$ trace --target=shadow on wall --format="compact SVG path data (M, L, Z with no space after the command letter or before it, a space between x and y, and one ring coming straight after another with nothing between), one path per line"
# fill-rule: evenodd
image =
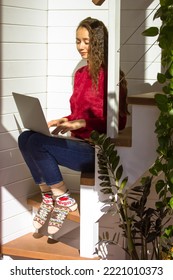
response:
M148 38L146 45L146 37L141 34L150 25L154 25L159 23L157 21L153 21L153 17L158 7L158 1L148 0L135 1L134 6L131 6L130 1L122 0L121 3L121 16L120 51L120 63L121 67L125 74L128 82L128 95L137 94L151 92L160 91L160 87L158 83L154 83L157 79L157 72L162 71L159 69L160 65L160 53L159 48L157 52L157 44L155 43L156 37ZM147 47L148 51L145 51ZM148 80L146 83L146 79Z
M128 94L130 95L146 93L153 92L161 92L162 90L162 85L157 82L156 82L152 85L148 83L131 83L129 80L128 84L129 88L129 92Z
M24 192L28 194L35 191L35 187L29 171L23 161L22 157L18 151L18 146L16 140L19 132L20 134L20 128L16 126L15 120L12 114L14 112L13 108L11 92L9 88L13 87L11 80L9 79L4 79L4 75L5 76L11 61L5 61L6 54L8 47L4 50L7 45L2 43L0 46L0 59L1 63L0 68L0 133L0 208L0 256L2 257L1 243L4 242L4 237L11 235L10 229L13 229L13 225L18 223L13 223L10 218L14 218L14 221L23 212L25 216L26 211L28 208L26 200L26 195L24 196L23 182L19 182L18 178L22 178L23 173L24 171L26 175L23 181L28 179L27 190ZM1 42L8 41L8 35L6 38L6 32L2 29L7 23L5 19L5 14L4 9L9 9L11 8L4 6L9 3L4 4L4 1L0 0L0 16L1 20L0 31L0 38ZM9 38L9 46L11 47L11 42ZM7 122L10 129L5 126ZM14 82L14 87L18 83L18 79L15 85ZM5 65L4 70L2 67ZM25 219L26 222L27 223L27 219ZM15 233L18 231L16 229ZM9 71L10 74L10 68Z

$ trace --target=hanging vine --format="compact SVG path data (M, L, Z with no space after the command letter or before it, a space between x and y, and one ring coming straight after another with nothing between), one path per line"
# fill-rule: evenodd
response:
M172 215L173 203L173 0L160 0L160 6L155 14L154 19L160 18L161 22L160 28L156 27L151 27L144 31L142 35L149 36L157 36L157 40L162 52L161 59L162 69L163 67L162 73L157 73L157 79L160 84L163 84L162 91L164 92L161 94L156 94L155 97L156 103L160 112L156 125L155 133L157 134L158 144L157 150L158 156L153 167L149 170L154 176L158 176L161 171L164 175L164 179L157 181L156 186L156 192L158 193L160 200L156 204L157 208L167 209L167 211ZM163 238L171 238L173 235L173 226L171 225L166 226L164 231Z

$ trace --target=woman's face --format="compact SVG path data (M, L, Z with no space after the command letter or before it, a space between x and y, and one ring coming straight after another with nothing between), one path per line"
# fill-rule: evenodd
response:
M76 32L76 45L77 49L80 54L82 58L86 59L88 58L89 48L89 33L87 29L83 27L79 27Z

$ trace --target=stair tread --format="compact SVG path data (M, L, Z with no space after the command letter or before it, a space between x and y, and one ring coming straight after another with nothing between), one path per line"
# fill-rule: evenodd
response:
M127 99L127 103L129 104L136 105L145 105L156 106L155 95L158 92L151 92L147 93L142 93L133 95L129 95Z
M37 194L33 196L28 198L27 200L27 204L31 206L36 208L37 210L40 206L42 198L41 200L41 194L39 194L41 193ZM69 213L67 217L67 219L72 221L80 223L78 222L80 222L79 206L78 208L76 211L70 212ZM71 196L76 199L76 200L78 204L78 207L79 205L79 203L80 199L79 194L75 193L74 192Z
M132 145L132 127L125 127L124 130L120 131L119 132L116 138L113 138L111 139L113 143L117 146L124 147L131 147Z
M95 184L95 174L93 173L89 173L83 172L81 173L80 184L83 185L90 187L93 187Z
M82 260L87 259L89 258L80 257L79 250L75 248L65 244L48 238L47 236L43 236L37 233L29 233L27 234L7 243L3 245L2 246L2 254L6 255L15 256L34 259L45 260Z

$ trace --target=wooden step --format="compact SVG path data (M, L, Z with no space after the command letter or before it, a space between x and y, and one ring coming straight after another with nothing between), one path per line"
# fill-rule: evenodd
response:
M95 184L95 174L93 173L86 173L82 172L81 175L80 181L80 185L84 185L89 187L93 187Z
M129 95L127 98L127 102L128 104L137 105L143 105L152 106L156 106L155 95L158 92L150 92L148 93L144 93L132 95Z
M71 197L75 198L76 202L77 200L78 205L78 209L76 211L70 212L69 213L67 217L67 219L72 221L77 222L79 223L80 221L80 216L79 212L80 204L80 197L78 193L73 193L72 192ZM39 194L37 194L33 196L28 198L27 200L27 204L37 209L39 208L42 200L40 192Z
M86 258L80 257L79 250L75 248L65 244L48 238L37 233L30 233L25 235L7 243L3 245L2 246L2 254L5 255L12 256L16 256L22 258L34 259L43 260L84 260L88 258Z
M111 139L114 144L119 147L131 147L132 145L132 127L127 127L123 130L118 132L120 133L117 134L117 137L113 139L113 138Z

